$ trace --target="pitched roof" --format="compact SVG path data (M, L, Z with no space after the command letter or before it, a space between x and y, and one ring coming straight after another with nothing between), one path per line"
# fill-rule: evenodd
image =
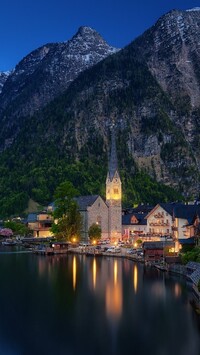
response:
M170 247L174 247L175 243L172 241L157 241L153 242L144 242L143 244L143 248L146 249L161 249L162 251L163 247L167 247L166 246Z
M186 205L182 203L159 203L151 210L147 216L147 218L156 210L158 206L162 207L168 214L176 218L180 218L188 220L188 222L192 222L193 219L195 215L199 215L200 217L200 205Z
M38 213L30 213L29 215L28 213L27 222L28 223L33 223L37 221L37 217Z
M79 209L83 211L88 209L87 208L87 207L92 206L99 196L100 195L89 195L87 196L80 196L75 198L76 203L77 202Z
M186 245L194 245L195 243L195 238L193 237L188 237L190 238L180 239L179 238L179 243L183 245L183 244Z
M177 205L179 206L175 206L174 211L174 215L176 218L180 218L188 220L188 222L192 222L192 221L195 216L196 215L200 215L200 206L198 205Z

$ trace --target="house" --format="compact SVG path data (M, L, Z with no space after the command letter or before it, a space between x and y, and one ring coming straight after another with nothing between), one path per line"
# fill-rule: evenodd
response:
M169 236L176 240L182 240L193 237L196 234L199 227L200 206L195 204L191 205L188 205L180 203L162 203L157 205L150 211L146 217L147 219L147 233L153 237L156 236L160 237L165 236Z
M147 261L156 261L161 260L168 256L177 254L175 252L175 243L172 241L155 241L151 242L144 242L143 244L144 260Z
M47 237L52 236L52 234L50 230L51 226L52 226L53 220L52 216L47 212L43 211L45 212L31 213L29 214L27 220L27 225L29 229L33 232L33 236L36 237Z
M173 214L174 204L166 203L160 203L162 204L157 204L147 215L146 217L147 221L147 232L151 237L156 238L160 238L160 236L172 236L173 216Z
M147 219L145 218L147 214L148 213L127 212L126 210L122 216L122 232L123 238L128 239L135 239L139 237L143 237L147 232Z

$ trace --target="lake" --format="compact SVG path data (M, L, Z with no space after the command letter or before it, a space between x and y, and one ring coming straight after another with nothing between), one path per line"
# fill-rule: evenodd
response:
M200 336L199 321L190 304L190 296L184 280L178 277L173 277L151 268L146 268L141 264L137 264L129 260L107 257L90 257L78 255L52 256L47 257L30 254L0 254L0 280L1 284L0 299L0 355L7 355L52 355L99 355L124 355L128 354L141 355L200 355Z

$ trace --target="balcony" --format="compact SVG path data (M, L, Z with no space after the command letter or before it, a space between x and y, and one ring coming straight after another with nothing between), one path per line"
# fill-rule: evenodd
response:
M150 222L149 225L152 226L157 226L164 227L162 226L166 227L164 226L169 227L169 221L168 223L166 222Z
M155 213L153 217L157 219L158 218L163 218L164 217L164 213L157 213L156 215Z
M49 231L51 227L52 226L47 227L41 226L37 226L33 228L32 229L32 230L37 231Z

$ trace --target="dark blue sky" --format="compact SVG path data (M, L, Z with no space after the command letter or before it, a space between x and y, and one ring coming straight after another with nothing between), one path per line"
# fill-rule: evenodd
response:
M12 69L21 59L33 50L46 43L66 41L72 37L80 26L89 26L97 30L109 44L118 47L122 47L129 43L136 37L141 34L148 28L153 25L160 16L172 9L187 9L200 6L200 1L190 0L86 0L7 0L1 2L0 17L0 71Z

